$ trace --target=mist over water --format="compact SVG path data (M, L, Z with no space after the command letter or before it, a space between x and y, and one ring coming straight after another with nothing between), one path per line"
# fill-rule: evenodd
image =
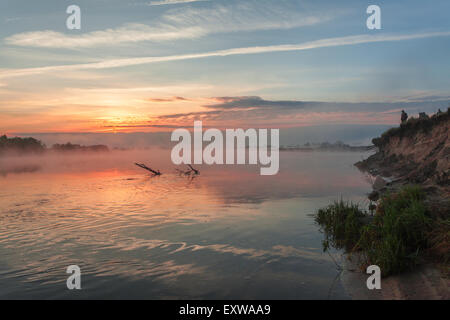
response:
M168 149L152 148L145 150L112 151L107 153L50 153L24 157L10 156L0 157L0 167L3 173L0 177L0 298L142 298L147 299L182 298L204 299L209 298L259 299L304 298L348 298L339 283L334 281L337 273L334 263L321 246L322 236L311 215L319 208L340 197L363 202L370 187L352 164L368 154L355 152L280 152L280 172L274 176L261 176L257 165L233 165L195 166L202 173L193 178L177 174ZM80 265L82 275L82 290L67 290L65 269L72 264ZM144 170L135 166L134 161L162 171L162 176L152 177ZM20 171L13 168L38 166L35 171Z
M103 144L113 148L129 148L134 149L151 148L157 146L161 148L171 148L170 137L172 132L132 132L128 133L121 132L117 133L29 133L17 134L22 137L32 136L42 141L48 146L58 143L60 144L70 142L83 145L99 144ZM322 125L302 127L284 128L280 128L280 145L291 145L304 144L308 142L313 143L321 143L327 141L332 143L340 140L352 145L370 145L372 138L378 136L390 127L390 125L341 125L329 124L327 125ZM186 126L187 129L193 129L193 121L190 126ZM207 122L203 123L206 127Z
M23 155L11 154L5 154L0 157L0 167L2 171L20 173L20 168L37 167L39 172L44 173L74 173L93 172L124 169L122 170L128 170L134 167L133 162L149 162L149 158L154 163L160 167L169 168L170 164L170 154L168 150L164 150L156 148L145 150L113 150L109 152L80 152L76 151L62 152L56 152L50 151L40 154L27 154ZM169 158L163 157L168 154Z

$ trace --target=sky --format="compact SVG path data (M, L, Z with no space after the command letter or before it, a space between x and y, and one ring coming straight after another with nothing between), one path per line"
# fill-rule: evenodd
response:
M231 128L289 128L293 133L295 128L315 127L320 128L347 126L354 129L354 135L367 126L385 127L398 124L400 110L405 109L411 116L422 111L431 113L448 108L450 101L450 19L450 2L446 0L425 1L407 0L388 1L224 0L128 0L43 0L37 1L15 0L0 0L0 133L98 133L170 131L179 127L193 127L193 120L203 120L204 127ZM81 30L70 30L66 27L67 7L75 4L81 8ZM381 8L381 30L368 30L366 8L373 3Z

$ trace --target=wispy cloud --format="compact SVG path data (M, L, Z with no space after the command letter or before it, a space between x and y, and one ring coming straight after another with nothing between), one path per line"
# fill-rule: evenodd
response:
M336 17L345 13L347 11L335 11L331 12L307 9L301 11L295 10L292 7L280 2L275 5L269 2L260 0L258 1L245 1L223 5L216 5L210 8L185 8L178 10L172 10L162 18L170 25L183 26L200 26L208 31L208 33L249 31L266 30L287 29L315 25L329 21Z
M147 101L154 102L163 102L161 103L168 102L181 101L185 101L189 100L183 97L177 96L176 97L166 98L148 98Z
M211 8L187 8L170 10L159 19L150 24L136 23L129 23L116 28L90 32L79 35L71 35L50 30L36 31L20 33L7 37L4 41L7 45L52 48L85 48L97 46L109 46L146 41L151 41L155 42L199 38L211 34L220 33L250 31L285 29L314 25L327 21L338 14L298 12L289 10L289 8L281 6L275 6L271 4L237 3L238 4L216 5Z
M373 102L331 102L313 101L291 100L267 100L257 96L239 96L237 97L216 97L211 100L219 103L212 103L202 106L208 109L228 111L226 110L273 110L287 112L302 110L316 111L320 112L335 111L344 111L385 112L395 110L407 109L411 109L420 107L430 109L446 106L450 99L448 96L437 100L434 96L429 99L423 99L419 101L409 101Z
M91 47L101 45L107 45L131 42L150 41L163 41L179 39L194 38L205 35L205 31L202 28L193 26L184 28L180 28L168 25L162 26L150 26L143 24L127 24L121 27L114 29L108 29L101 31L96 31L77 36L73 36L62 33L49 30L20 33L9 37L5 39L5 43L10 45L36 47L55 48L70 48Z
M450 30L443 32L431 32L411 34L402 34L358 35L323 39L297 44L245 47L191 54L162 56L157 56L134 58L110 59L92 63L52 66L32 68L16 69L5 69L1 70L0 78L5 78L40 74L48 72L63 72L92 69L103 69L123 67L154 63L213 57L219 57L276 52L297 51L310 50L319 48L343 46L382 42L402 41L427 38L436 37L446 37L450 36Z
M152 1L148 3L151 6L162 5L166 5L179 4L186 3L199 2L210 1L208 0L163 0L161 1Z
M399 119L399 113L403 109L413 113L419 110L434 114L439 108L445 108L450 100L414 102L334 102L289 100L267 100L257 96L246 96L242 97L224 97L210 98L218 103L211 103L203 106L204 110L200 111L160 115L153 118L152 125L156 122L161 122L166 124L186 126L199 119L220 127L231 123L243 126L270 126L278 125L282 127L327 123L340 124L359 124L364 123L371 124L396 123Z
M5 18L4 21L7 23L16 22L21 20L24 18L18 17L13 17L9 18Z

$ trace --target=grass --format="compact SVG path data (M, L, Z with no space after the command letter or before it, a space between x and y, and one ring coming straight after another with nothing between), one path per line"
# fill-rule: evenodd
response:
M356 204L340 201L318 211L315 219L324 231L325 237L323 245L325 251L331 246L340 249L345 249L347 253L360 252L360 268L365 268L369 265L378 265L381 270L383 277L413 268L419 261L425 251L433 247L433 243L430 238L434 239L434 246L444 252L448 247L448 220L444 223L440 221L439 228L429 216L424 203L425 194L419 186L408 186L395 193L386 193L380 198L375 216L371 217ZM429 236L434 234L434 238Z
M360 210L358 205L349 202L345 202L341 199L340 201L337 201L325 208L318 210L315 220L323 228L325 236L323 243L324 250L327 250L331 246L340 249L344 248L347 250L351 250L359 239L361 235L363 224L362 220L366 215Z
M361 248L366 265L378 265L382 271L383 276L396 273L410 269L417 264L419 255L427 246L427 233L429 232L431 219L428 217L424 203L425 195L419 187L415 186L408 186L396 193L381 196L375 217L371 223L363 227L361 237L357 245Z

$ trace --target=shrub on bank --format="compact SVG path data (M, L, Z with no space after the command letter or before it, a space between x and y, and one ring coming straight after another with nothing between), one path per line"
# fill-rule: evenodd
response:
M318 211L315 219L325 233L324 250L328 249L330 245L339 249L343 249L347 252L353 252L358 251L361 257L360 264L362 268L372 265L379 265L383 276L398 273L410 269L417 264L422 253L430 247L429 235L434 233L435 238L442 239L442 232L436 232L435 225L429 216L424 203L425 193L417 186L407 186L397 192L384 194L379 201L376 214L373 218L356 204L340 201ZM445 233L448 237L448 228Z

